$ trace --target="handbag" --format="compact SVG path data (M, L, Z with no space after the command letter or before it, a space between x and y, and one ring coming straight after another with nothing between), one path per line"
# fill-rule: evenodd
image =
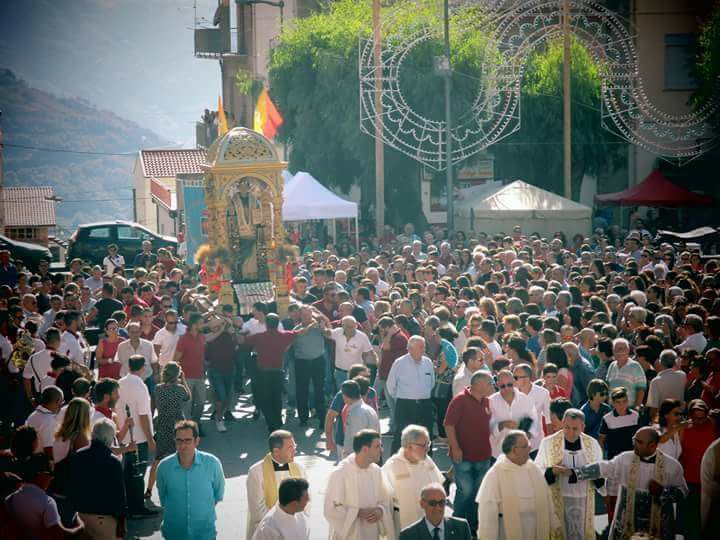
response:
M452 385L454 377L454 371L448 367L445 371L437 375L435 383L431 393L432 398L443 400L449 400L452 396Z

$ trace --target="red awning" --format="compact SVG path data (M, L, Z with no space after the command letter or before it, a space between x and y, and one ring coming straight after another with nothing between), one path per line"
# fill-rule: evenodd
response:
M623 206L684 207L713 205L714 201L711 197L699 195L692 192L669 181L659 170L655 169L642 182L623 191L609 194L595 195L596 204L603 204Z

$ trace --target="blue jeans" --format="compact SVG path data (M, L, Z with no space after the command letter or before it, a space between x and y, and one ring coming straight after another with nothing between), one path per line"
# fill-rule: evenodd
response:
M333 373L335 384L338 392L342 384L342 383L346 381L348 377L348 371L344 370L340 370L334 367Z
M456 491L454 503L454 516L466 519L470 525L471 530L475 531L477 528L477 506L475 502L475 498L482 480L492 464L491 458L480 462L463 461L458 464L454 464Z

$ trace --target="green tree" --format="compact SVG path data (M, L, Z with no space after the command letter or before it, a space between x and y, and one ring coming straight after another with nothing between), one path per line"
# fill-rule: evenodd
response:
M490 148L496 158L496 176L503 178L518 178L557 193L563 193L563 43L561 36L539 47L527 57L522 85L522 129ZM574 38L571 43L572 147L572 198L577 199L584 174L603 176L620 166L627 153L627 143L603 128L601 124L601 66L595 63L587 49Z
M372 138L359 130L358 37L371 38L371 1L337 0L321 12L297 21L285 31L272 52L269 68L270 93L285 119L278 138L290 144L290 165L293 170L307 170L323 182L346 191L355 183L360 184L365 201L374 201L374 147ZM453 60L453 114L455 125L469 109L478 89L486 42L483 33L473 30L468 22L481 16L476 6L455 12L451 19L451 52ZM561 101L540 94L561 95L555 86L556 49L551 46L531 57L525 80L535 88L528 102L523 103L523 129L517 136L521 142L559 140L551 131L561 123ZM417 44L406 57L399 74L405 100L421 115L434 119L444 119L443 82L432 70L433 57L442 53L442 35ZM393 223L422 220L420 209L420 166L413 159L385 146L386 221ZM495 176L521 176L544 187L558 190L563 178L533 173L535 168L546 173L552 170L546 163L549 154L557 153L562 160L562 147L551 149L544 145L533 148L535 160L526 159L528 145L510 145L490 147L497 154L496 170L509 172ZM428 25L441 29L441 13L438 2L404 0L393 5L394 29L401 36L410 35ZM583 48L575 46L577 72L573 78L575 99L599 110L599 81L597 70ZM607 147L586 156L587 144L579 148L577 172L593 172L601 169L614 147ZM604 140L598 111L592 111L593 123L582 119L590 116L581 110L576 116L584 132L578 141L595 142ZM524 169L512 164L506 170L499 162L522 160ZM435 181L444 183L444 174L440 172Z

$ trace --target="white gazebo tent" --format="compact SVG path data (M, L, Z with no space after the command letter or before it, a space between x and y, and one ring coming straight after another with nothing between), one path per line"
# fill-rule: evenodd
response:
M490 233L511 233L513 225L521 225L525 234L538 233L542 236L549 236L561 230L568 238L576 233L589 234L591 227L591 208L522 181L517 180L509 184L489 191L481 190L456 203L455 212L455 222L457 230L464 230L469 236L473 231Z
M284 199L282 216L284 222L323 219L333 219L333 228L335 219L355 219L356 245L359 250L358 209L357 203L343 199L325 187L308 173L301 171L294 175L291 180L287 181L283 195Z

